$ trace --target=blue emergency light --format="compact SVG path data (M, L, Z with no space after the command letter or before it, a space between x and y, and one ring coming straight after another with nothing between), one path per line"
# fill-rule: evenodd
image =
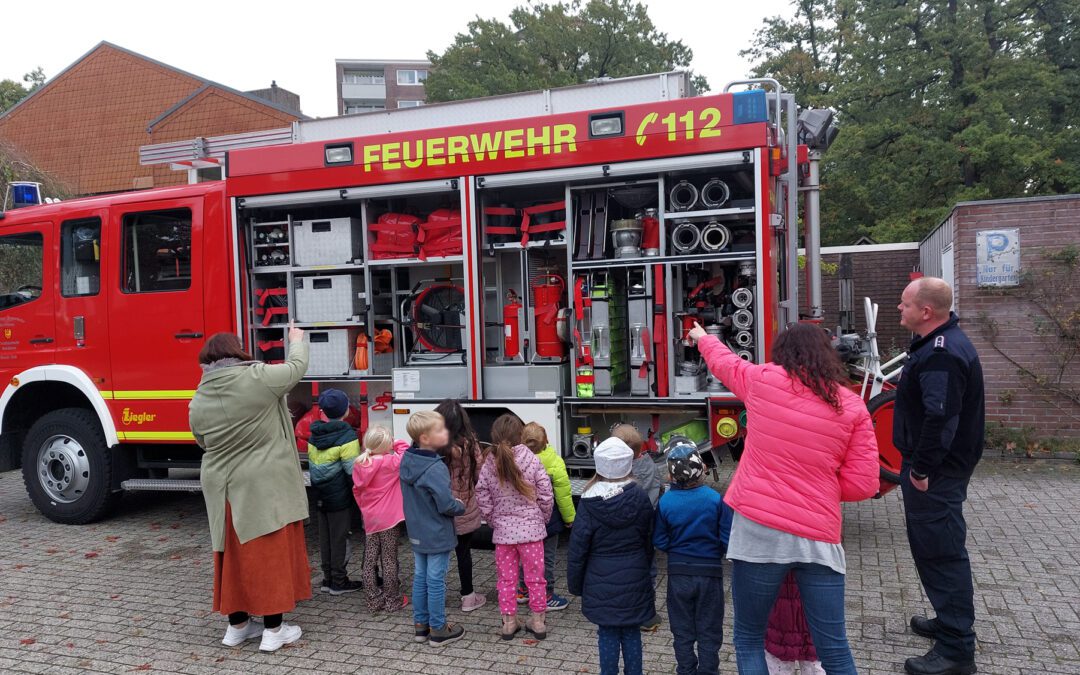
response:
M42 203L40 183L32 182L11 182L9 185L11 209L16 209L28 206L40 205Z
M733 124L742 124L768 121L768 108L766 98L766 91L761 89L733 92L733 114L732 118Z

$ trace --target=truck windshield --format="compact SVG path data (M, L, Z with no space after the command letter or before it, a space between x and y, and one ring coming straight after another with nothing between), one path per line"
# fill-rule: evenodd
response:
M4 236L0 236L0 311L29 302L41 296L42 289L43 253L43 236L38 233L23 233Z

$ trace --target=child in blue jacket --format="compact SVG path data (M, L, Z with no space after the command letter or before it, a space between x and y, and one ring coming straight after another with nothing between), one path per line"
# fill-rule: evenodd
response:
M452 518L464 514L465 505L452 496L449 470L434 449L445 447L450 442L443 416L433 411L420 411L412 415L407 423L407 430L414 443L403 455L400 466L400 478L405 522L414 557L413 605L416 642L427 642L432 646L441 646L461 638L465 632L462 626L447 623L445 611L445 579L448 569L450 552L458 545Z
M640 626L655 615L655 596L650 574L653 552L652 542L653 510L647 494L632 478L634 452L621 440L612 436L600 444L594 452L596 475L586 487L579 503L570 539L568 555L568 586L570 593L582 597L582 612L587 619L598 626L600 675L618 675L621 653L626 675L640 675L643 671Z
M719 673L719 651L722 645L724 604L723 567L732 515L719 493L704 484L705 465L696 448L690 445L677 445L666 454L672 487L659 500L653 537L654 546L668 554L668 576L667 607L679 674Z

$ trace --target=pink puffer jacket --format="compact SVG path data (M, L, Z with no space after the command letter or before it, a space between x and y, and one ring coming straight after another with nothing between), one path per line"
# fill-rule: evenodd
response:
M841 501L861 501L876 495L879 485L878 451L874 429L863 399L844 387L840 389L842 412L838 412L776 364L755 365L741 359L713 336L703 336L697 345L711 372L746 405L749 422L744 451L724 500L738 513L760 524L813 540L840 544L841 534Z
M465 512L462 516L454 517L455 534L460 535L471 533L479 528L481 524L481 515L476 501L475 486L472 475L467 471L464 454L467 450L460 445L451 445L447 453L449 459L448 463L451 477L451 489L453 496L465 504ZM482 466L483 456L478 444L469 442L476 468Z
M486 460L481 470L476 491L477 502L485 520L493 530L492 541L496 544L515 544L542 541L547 535L546 525L552 513L554 500L551 481L540 460L524 445L518 445L513 448L515 460L526 482L535 488L536 500L530 500L516 490L511 484L500 484L493 454Z

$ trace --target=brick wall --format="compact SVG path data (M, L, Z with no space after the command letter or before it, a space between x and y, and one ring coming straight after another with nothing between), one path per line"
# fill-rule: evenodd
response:
M1038 283L1045 271L1054 271L1060 263L1047 261L1043 254L1070 244L1080 246L1080 194L1065 198L1041 198L1009 201L959 204L953 213L955 227L955 281L961 292L956 309L964 320L962 324L978 350L985 374L988 419L1012 428L1032 428L1040 438L1080 438L1080 406L1048 393L1044 387L1032 386L1009 359L1039 374L1055 374L1059 366L1060 340L1054 335L1041 335L1035 328L1038 322L1048 325L1040 311L1027 300L1016 296L1025 291L1005 292L976 287L976 232L985 229L1018 228L1021 248L1021 269ZM1063 386L1074 392L1080 390L1080 360L1078 356L1065 373ZM1000 348L1000 353L991 343L985 316L997 323L999 334L995 341ZM1063 299L1065 310L1080 311L1080 299L1074 295Z
M29 157L39 168L56 177L76 195L131 190L137 185L144 187L186 183L185 173L139 166L138 148L146 144L204 136L260 130L288 125L296 116L233 92L108 43L101 44L0 119L0 136ZM174 114L185 116L186 122L174 122L169 115L152 136L147 131L152 122L179 104ZM205 87L202 93L185 103L185 99Z
M430 70L430 65L392 65L385 67L386 95L386 110L396 109L398 100L415 100L426 101L425 88L423 84L411 85L399 85L397 79L397 70Z
M878 324L879 349L885 354L904 350L910 341L910 333L899 326L896 306L903 288L909 283L911 272L918 266L919 250L912 243L909 248L898 250L893 246L873 246L826 247L822 249L823 267L836 266L835 271L822 270L822 307L826 326L833 330L840 322L840 289L839 268L842 257L851 257L854 306L854 328L861 333L866 327L863 298L868 296L879 305ZM806 306L805 272L800 275L799 293L801 308Z

